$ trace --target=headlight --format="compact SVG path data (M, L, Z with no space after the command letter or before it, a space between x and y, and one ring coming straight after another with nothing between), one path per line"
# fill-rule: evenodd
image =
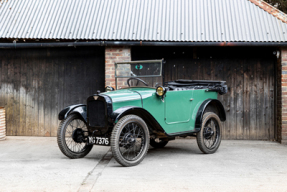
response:
M108 92L116 90L113 88L114 87L108 86L105 88L105 92Z
M163 96L165 94L166 90L164 87L160 86L159 85L156 89L156 94L159 96Z

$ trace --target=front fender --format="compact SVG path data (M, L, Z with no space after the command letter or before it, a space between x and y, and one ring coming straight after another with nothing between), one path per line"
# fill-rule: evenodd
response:
M111 118L114 123L118 123L117 122L122 116L124 116L124 115L127 111L135 109L139 109L139 107L133 106L127 106L119 108L117 110L113 111L112 115L111 113Z
M69 106L64 109L59 113L58 118L60 120L66 119L67 118L69 114L73 114L74 113L78 114L82 117L85 122L87 122L87 118L86 105L82 104L76 104L78 105L73 105Z
M155 118L146 110L140 107L134 106L125 106L127 107L122 107L114 111L111 116L114 124L118 122L119 119L126 115L130 115L131 114L136 115L142 118L147 124L151 129L165 133L164 129L163 129Z
M206 108L208 107L206 106L212 105L216 107L218 111L219 114L218 114L221 121L225 121L226 119L226 114L224 108L222 104L219 100L215 99L208 99L204 101L203 102L199 108L196 116L195 127L195 131L198 132L201 130L202 123L202 119Z

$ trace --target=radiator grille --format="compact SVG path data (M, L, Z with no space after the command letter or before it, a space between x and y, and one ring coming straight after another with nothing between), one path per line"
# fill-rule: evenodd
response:
M89 125L92 127L104 127L105 125L105 106L104 101L98 100L93 100L88 102L88 113Z

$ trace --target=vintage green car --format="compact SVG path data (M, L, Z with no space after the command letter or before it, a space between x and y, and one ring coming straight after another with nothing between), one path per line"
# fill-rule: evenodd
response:
M225 81L183 80L178 80L164 83L163 66L165 61L161 60L153 60L149 61L138 61L119 63L115 64L116 91L113 87L106 87L106 92L99 92L87 98L87 105L81 104L69 106L59 113L59 119L61 122L59 126L57 139L59 147L63 154L70 158L80 158L86 156L91 150L94 144L101 145L111 146L112 153L115 159L123 166L133 166L139 164L144 158L148 150L150 145L155 148L163 148L170 140L174 140L177 137L195 136L199 147L202 152L207 154L215 152L219 147L221 140L221 121L225 121L226 117L224 107L217 98L218 94L224 94L228 91Z

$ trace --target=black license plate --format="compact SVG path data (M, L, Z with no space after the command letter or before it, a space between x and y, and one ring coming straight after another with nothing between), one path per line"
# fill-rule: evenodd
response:
M108 137L89 137L89 143L91 144L100 145L109 146L110 144L110 138Z

